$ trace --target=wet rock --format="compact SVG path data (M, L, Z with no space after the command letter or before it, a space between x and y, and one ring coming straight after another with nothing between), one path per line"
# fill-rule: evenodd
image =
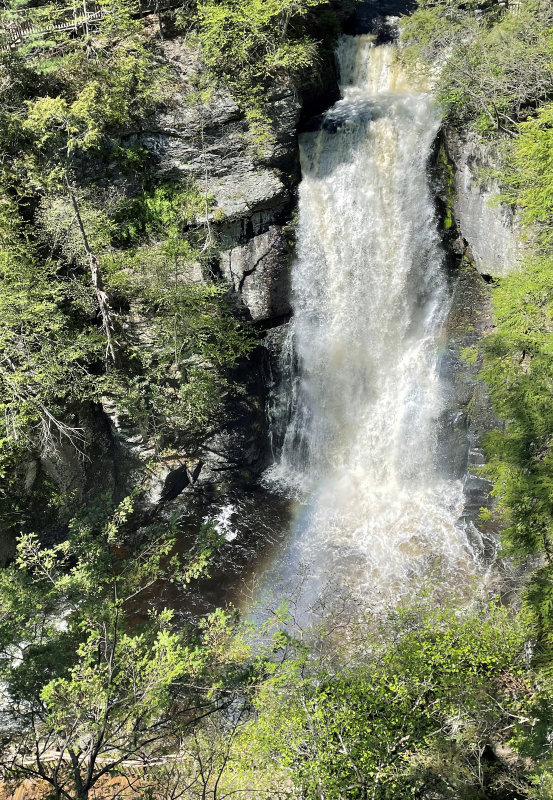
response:
M441 469L451 478L463 480L465 499L464 518L470 530L479 531L478 535L487 535L479 519L481 508L491 508L490 483L476 473L485 462L482 442L486 433L501 426L502 422L493 411L487 388L478 376L482 363L475 348L481 340L493 327L490 305L489 287L473 265L463 260L454 273L451 304L445 327L447 344L439 359L439 370L445 386L444 410L439 422L439 461Z
M4 530L0 526L0 568L4 567L15 556L16 550L16 541L14 535L11 531Z
M170 472L165 479L163 490L160 499L163 502L171 501L180 495L184 489L190 485L191 481L187 466L183 464L182 466Z
M438 421L438 461L440 470L450 479L457 480L462 479L466 471L469 457L469 444L467 434L467 418L466 414L456 409L446 409Z

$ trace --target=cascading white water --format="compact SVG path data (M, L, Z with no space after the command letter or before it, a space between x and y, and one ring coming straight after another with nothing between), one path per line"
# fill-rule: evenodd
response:
M439 332L447 312L448 296L433 203L427 176L427 162L440 122L440 113L430 94L410 85L408 75L396 64L393 45L374 46L371 36L341 38L338 51L343 98L326 114L318 131L301 135L302 182L300 188L297 254L292 276L294 314L283 350L281 370L289 375L277 392L272 413L288 417L279 456L265 478L268 485L295 496L300 502L298 520L279 569L284 578L292 580L303 563L314 573L313 592L328 575L353 590L388 598L400 594L411 583L413 575L426 573L435 563L443 574L471 573L475 563L462 528L457 524L463 509L462 483L441 478L436 467L437 421L441 408L441 389L436 367Z

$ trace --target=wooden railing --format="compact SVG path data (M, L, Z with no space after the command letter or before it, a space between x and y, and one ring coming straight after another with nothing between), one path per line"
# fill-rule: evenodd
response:
M58 32L73 32L78 33L87 32L89 26L96 24L114 13L113 9L105 5L100 5L94 2L81 2L79 9L72 12L67 9L60 10L57 14L50 14L46 20L26 19L14 21L0 26L0 50L6 51L16 46L26 39L34 35L41 35L54 34ZM184 0L136 0L134 12L135 16L144 16L161 12L185 5Z

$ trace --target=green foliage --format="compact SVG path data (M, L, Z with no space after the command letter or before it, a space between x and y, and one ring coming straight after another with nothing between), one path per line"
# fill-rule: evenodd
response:
M404 23L408 54L428 60L437 57L443 60L437 88L452 122L464 129L471 127L485 135L494 146L498 165L496 175L502 186L502 199L519 208L526 231L526 248L520 268L492 290L495 330L483 341L484 368L481 374L489 386L494 408L506 424L486 437L488 463L481 473L492 480L497 501L495 512L505 527L503 535L504 553L518 560L528 560L536 568L530 577L525 596L542 649L541 660L548 663L553 639L553 484L552 480L553 382L551 339L553 320L553 262L552 258L553 184L551 87L553 83L553 7L539 0L523 0L515 5L492 2L420 2L416 13Z
M123 243L135 243L141 240L157 240L161 238L175 239L182 236L184 226L193 223L207 214L213 202L201 192L194 184L184 185L166 182L124 200L116 211L115 218L118 239Z
M37 454L47 455L69 442L81 451L85 445L80 428L79 410L99 398L104 385L100 368L104 339L95 319L98 308L83 235L75 223L75 201L78 205L89 246L102 253L108 249L113 236L112 205L96 190L74 187L82 158L109 145L109 136L152 107L159 94L160 70L155 61L155 48L142 23L131 18L131 4L121 0L113 8L114 13L83 38L60 32L51 43L40 36L0 56L4 102L0 119L0 134L5 154L0 170L1 245L0 268L2 283L0 294L3 322L1 343L3 433L0 444L1 497L8 503L18 463ZM50 24L57 14L73 14L73 3L59 3L28 10L37 23ZM20 9L11 3L0 13L0 24Z
M499 130L510 130L527 115L528 109L549 96L553 77L553 39L551 32L553 13L550 4L532 0L524 0L511 8L508 3L490 2L431 1L420 0L416 12L404 21L404 38L410 55L434 63L436 59L442 62L438 83L438 94L446 106L450 118L458 124L469 125L484 133L492 133Z
M216 250L210 223L212 202L191 183L156 182L149 171L148 153L141 147L123 145L123 135L171 94L172 80L149 22L137 18L132 1L105 2L106 17L80 32L35 33L0 58L4 102L0 114L0 141L6 154L0 166L1 287L0 306L3 316L0 349L3 427L0 439L0 494L5 524L18 526L29 502L29 486L24 487L25 466L38 459L57 455L67 446L87 455L86 420L91 405L108 395L120 402L121 410L155 445L170 446L184 436L190 449L197 448L205 431L212 427L224 393L229 389L228 372L252 346L226 305L224 291L212 284L197 285L198 273L207 272ZM72 1L26 7L24 13L41 28L74 16ZM22 11L20 3L7 3L0 13L0 26ZM113 186L114 162L124 177Z
M550 680L533 672L524 653L525 621L496 604L460 613L452 604L438 610L423 599L389 613L348 622L341 617L341 643L321 624L316 630L296 629L285 604L270 615L270 621L237 626L226 612L218 612L206 623L209 634L201 640L217 663L225 663L239 689L233 700L232 713L212 714L182 732L181 748L174 763L150 770L149 798L183 797L189 800L245 795L272 797L393 800L428 795L445 800L533 797L534 787L546 787L550 780L550 755L546 735L551 723Z
M271 0L267 2L226 0L222 3L204 2L199 3L200 38L207 62L228 77L236 76L240 83L248 81L253 84L281 74L287 74L303 70L311 65L316 51L314 43L307 36L302 22L312 8L323 5L326 0Z
M246 109L253 138L260 144L265 144L272 138L271 123L263 106L268 82L294 79L314 72L322 40L328 42L338 34L339 28L336 16L328 0L202 0L198 3L199 39L206 64L217 78L226 81L242 106Z
M238 769L257 777L256 786L271 796L280 797L279 790L291 784L301 798L368 798L392 800L426 794L445 799L502 797L528 786L528 766L516 759L516 748L531 742L536 763L548 757L534 733L534 716L539 702L544 702L544 720L550 716L545 685L539 701L535 694L535 679L523 655L524 621L513 619L507 610L494 605L461 615L452 605L439 610L422 601L382 617L365 619L356 627L353 639L346 636L347 655L337 660L335 642L331 659L319 637L313 651L305 647L296 650L290 640L287 659L254 690L253 701L257 714L240 730L231 759L231 787L236 788ZM514 755L510 768L493 756L492 749L500 744Z
M19 522L17 483L19 479L17 468L26 455L38 448L47 456L65 443L69 443L82 450L83 438L74 414L77 405L97 398L102 385L91 371L100 358L103 349L101 336L94 330L85 332L79 322L78 300L69 281L59 274L59 267L53 260L40 260L28 226L21 218L14 203L6 198L1 206L0 223L0 313L2 320L0 331L0 412L3 423L0 435L0 506L5 526ZM89 309L92 301L88 295Z
M128 498L109 514L103 506L91 507L70 522L68 535L61 544L44 547L34 535L20 536L16 562L0 573L0 675L3 699L3 725L0 740L0 778L16 785L29 776L52 790L52 795L70 800L119 796L120 784L105 785L105 777L121 777L132 786L137 767L141 769L140 796L164 800L168 797L219 797L217 786L240 785L250 769L238 744L244 725L255 711L251 701L260 686L299 679L307 649L282 627L291 622L285 608L277 609L265 623L240 622L237 613L220 609L188 626L158 600L170 586L172 601L179 607L183 600L181 590L208 570L211 557L221 538L206 524L185 556L176 555L174 522L137 528L134 509L135 498ZM149 608L152 589L156 592L156 610Z
M226 289L210 284L188 284L181 282L181 276L167 269L167 281L161 290L158 282L164 265L162 260L162 269L157 272L155 279L134 287L136 301L140 304L140 312L148 321L147 344L140 338L130 341L125 351L130 366L119 382L115 375L112 391L117 399L119 407L149 435L157 439L160 445L170 446L177 430L186 435L189 452L194 452L201 444L202 436L216 418L223 392L230 388L227 375L239 357L249 353L253 344L224 302Z
M205 571L219 537L206 526L185 560L175 555L173 526L143 529L129 537L128 527L133 515L132 499L127 499L110 515L101 512L73 520L64 543L45 548L33 534L20 537L16 562L0 573L0 672L4 695L10 698L9 708L3 707L3 729L9 733L0 744L0 764L4 778L13 779L36 776L49 784L56 796L83 800L103 776L128 758L143 759L145 752L163 754L172 744L170 732L173 720L185 719L187 724L218 707L216 692L210 699L198 698L187 688L205 672L215 676L217 659L208 644L211 628L209 619L204 624L203 644L175 627L173 615L168 609L138 615L140 600L151 586L169 582L185 585Z
M498 499L498 509L507 524L502 538L507 554L520 558L544 554L547 562L531 579L527 597L537 611L541 636L550 639L553 620L550 556L553 543L553 485L551 481L553 452L551 437L553 426L553 409L552 394L553 382L551 333L553 321L553 263L544 257L505 278L494 292L494 314L498 329L484 341L485 366L482 374L489 386L495 408L508 423L506 429L495 431L488 435L485 445L490 459L484 471L494 482L494 493Z
M15 82L21 73L20 61L25 59L28 66L23 91L17 115L9 121L18 135L11 146L19 145L17 166L37 188L57 188L75 158L93 150L97 151L106 146L110 134L127 126L154 107L164 95L166 84L163 68L156 57L156 46L142 22L132 17L132 4L126 0L117 0L117 4L110 4L111 13L85 36L74 37L67 33L57 34L55 42L34 42L30 57L25 53L26 45L22 45L5 60L6 82ZM73 3L63 3L39 9L40 14L46 16L45 25L53 12L72 18ZM94 57L89 56L93 47Z
M267 622L239 622L236 613L220 610L200 621L196 628L183 627L169 610L145 613L150 587L171 583L183 586L205 571L219 538L207 527L184 559L175 555L173 526L136 529L131 498L107 516L100 507L72 522L65 542L45 548L32 534L20 538L17 562L0 574L0 676L9 701L9 733L0 744L0 773L16 782L27 776L39 777L68 800L82 800L102 785L104 775L122 775L142 764L144 798L181 797L192 800L253 792L254 796L394 800L430 791L439 798L482 800L518 791L521 798L550 783L551 679L545 672L536 677L525 655L526 620L495 604L459 613L454 603L438 609L425 599L388 613L340 624L340 642L320 624L315 631L296 629L286 604L271 612ZM493 754L499 747L511 754L507 763Z
M227 305L225 288L209 282L198 282L198 275L208 264L213 248L209 226L206 239L201 228L187 234L186 226L209 213L210 201L192 185L188 187L166 183L123 201L114 215L118 239L133 244L133 248L113 253L105 260L107 284L120 301L128 303L144 322L141 331L128 330L122 353L126 361L125 373L113 374L111 390L123 412L161 445L171 445L171 432L180 431L186 435L189 447L198 448L204 431L213 424L223 393L229 389L228 374L239 358L247 356L254 343Z
M518 124L516 137L509 148L507 163L503 171L502 177L507 189L508 198L517 204L522 210L522 218L525 225L537 225L537 234L542 245L550 248L553 240L553 104L548 103L538 108L535 115Z

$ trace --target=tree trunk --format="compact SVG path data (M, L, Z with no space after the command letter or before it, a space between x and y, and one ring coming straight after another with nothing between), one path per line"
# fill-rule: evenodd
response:
M98 259L91 249L82 218L80 212L78 201L66 177L66 184L76 217L83 244L88 260L92 284L95 290L99 309L102 320L102 327L106 337L107 342L106 347L106 361L108 354L114 364L116 361L116 355L113 340L113 325L111 317L111 310L107 293L105 292Z

